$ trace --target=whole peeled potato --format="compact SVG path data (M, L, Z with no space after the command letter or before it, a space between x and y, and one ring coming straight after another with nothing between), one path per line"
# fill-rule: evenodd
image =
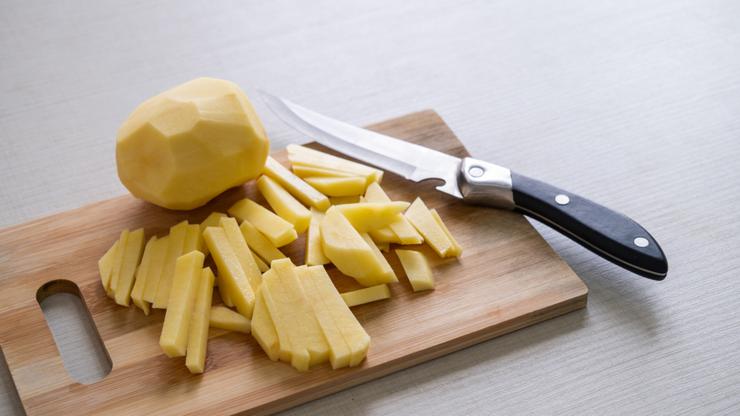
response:
M223 80L208 78L198 78L168 90L147 100L136 108L120 128L117 135L116 154L118 175L124 186L135 196L165 208L180 210L187 210L199 207L229 188L243 184L261 173L269 151L269 141L262 125L246 95L236 84Z

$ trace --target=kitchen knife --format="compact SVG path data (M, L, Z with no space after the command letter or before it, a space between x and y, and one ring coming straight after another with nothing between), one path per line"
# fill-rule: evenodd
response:
M268 107L287 124L327 147L416 182L429 179L439 179L445 182L436 188L467 203L515 210L542 222L607 260L639 275L655 280L663 280L668 272L667 260L657 241L638 223L626 216L575 194L488 162L468 157L461 159L418 145L360 128L322 115L270 94L260 91Z

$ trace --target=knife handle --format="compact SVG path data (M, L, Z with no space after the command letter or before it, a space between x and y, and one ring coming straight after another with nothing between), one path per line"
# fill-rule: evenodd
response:
M469 202L513 209L540 221L558 231L596 254L613 263L644 277L654 280L663 280L668 272L667 260L657 241L638 223L626 216L580 196L498 166L471 158L464 158L462 165L462 184L461 188L464 199Z

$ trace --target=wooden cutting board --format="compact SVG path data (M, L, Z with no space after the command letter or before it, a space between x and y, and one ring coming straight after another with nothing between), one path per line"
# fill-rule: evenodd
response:
M263 203L253 183L227 192L203 208L185 213L163 210L127 195L9 228L0 230L0 343L27 414L197 414L272 413L393 372L585 306L588 288L520 214L466 205L434 190L434 182L415 184L387 172L382 185L393 199L410 201L419 194L431 208L437 209L465 250L460 260L439 260L432 253L437 288L431 292L413 293L394 253L387 255L401 282L391 286L392 299L352 308L372 339L369 354L362 367L332 371L327 364L302 374L285 364L270 361L251 336L212 330L208 347L207 368L203 375L190 375L182 359L168 359L157 346L164 311L145 317L138 309L119 307L104 294L99 281L97 261L124 228L146 227L147 236L164 234L169 226L185 219L198 223L212 211L224 211L235 201L247 195ZM76 292L78 287L112 361L112 371L103 380L87 385L77 383L67 374L38 301L57 291ZM435 111L424 111L371 126L375 130L461 157L468 153ZM294 262L303 262L304 237L284 248ZM353 282L333 269L329 271L341 292L355 287ZM287 162L284 150L273 155L282 162Z

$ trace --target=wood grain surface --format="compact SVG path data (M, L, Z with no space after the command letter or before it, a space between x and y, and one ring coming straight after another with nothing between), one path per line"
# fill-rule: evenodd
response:
M355 307L353 311L371 336L372 345L365 363L357 368L332 371L327 364L302 374L285 364L270 361L252 337L220 331L211 332L205 375L190 375L180 359L167 359L158 346L163 314L159 309L147 318L136 307L118 307L104 293L97 271L97 261L124 228L145 228L147 235L163 235L168 227L184 219L199 223L212 211L223 212L244 195L263 203L253 182L231 190L200 209L185 213L165 210L126 195L0 231L0 254L5 260L0 266L0 343L27 414L173 414L268 414L346 388L585 306L588 289L521 215L511 212L464 205L457 200L435 190L432 182L416 184L388 172L382 184L393 200L412 200L418 195L438 211L465 250L459 259L440 259L427 249L438 284L433 292L413 293L407 279L391 286L392 299ZM45 297L61 292L81 293L112 362L112 370L103 380L90 384L80 384L68 376L39 304ZM373 129L461 157L469 154L434 111L425 111L376 125ZM303 262L305 235L283 249L298 265ZM361 287L332 267L328 268L340 292ZM396 272L403 274L396 255L387 255ZM284 150L273 155L281 162L287 161Z

